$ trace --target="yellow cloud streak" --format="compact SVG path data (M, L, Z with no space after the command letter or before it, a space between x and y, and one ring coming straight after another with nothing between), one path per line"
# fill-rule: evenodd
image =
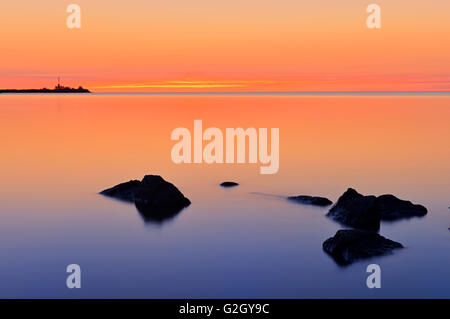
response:
M223 88L244 87L251 84L270 84L279 83L276 81L254 80L231 81L233 80L216 81L198 80L181 80L177 81L171 80L158 83L139 84L115 84L99 86L92 88L103 89L123 89L130 88L128 89L151 88Z
M111 85L94 87L92 88L107 89L112 89L133 88L218 88L241 87L245 86L241 84L126 84L124 85Z

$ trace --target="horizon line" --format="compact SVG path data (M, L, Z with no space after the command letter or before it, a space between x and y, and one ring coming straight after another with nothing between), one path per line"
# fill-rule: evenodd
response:
M256 96L260 95L271 96L286 96L290 95L303 96L322 96L320 95L330 96L335 95L340 96L357 95L361 96L380 95L378 96L387 95L450 95L450 90L432 91L401 91L403 90L390 91L376 90L378 91L358 90L353 91L201 91L203 92L195 91L156 91L128 92L124 91L122 92L118 91L104 92L91 92L91 94L102 95L114 94L115 95L160 95L158 96L167 95L189 95L194 96L199 95L211 95L215 96L224 95L247 95Z
M154 91L128 92L124 91L98 92L91 91L88 95L137 95L251 95L255 96L259 95L274 96L292 95L303 96L322 96L320 95L330 96L334 95L341 96L347 96L352 95L365 96L376 95L380 96L387 95L395 96L406 95L450 95L450 90L432 90L420 91L416 90L412 91L408 90L394 90L390 91L382 90L353 90L351 91ZM23 94L24 95L46 95L49 93L4 93L0 93L0 94L11 95ZM80 94L78 93L65 93L52 93L52 95L57 94ZM4 89L6 90L14 90L12 89Z

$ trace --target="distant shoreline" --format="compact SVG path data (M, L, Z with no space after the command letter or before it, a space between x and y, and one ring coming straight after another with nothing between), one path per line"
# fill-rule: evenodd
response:
M50 89L45 88L39 89L0 89L0 94L3 93L91 93L89 90L82 87L77 88L61 87L60 88Z

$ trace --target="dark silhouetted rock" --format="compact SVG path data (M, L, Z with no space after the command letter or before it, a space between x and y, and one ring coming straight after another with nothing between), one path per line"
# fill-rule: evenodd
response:
M427 214L427 210L424 206L415 204L409 201L399 199L392 195L386 194L388 195L382 195L377 198L376 202L381 215L381 220L395 220L404 218L417 217L421 217Z
M392 221L404 218L419 217L423 216L427 214L427 210L424 206L411 203L410 201L402 200L394 196L389 194L376 197L372 195L366 196L359 194L356 190L349 188L338 200L336 204L329 211L327 216L345 225L364 230L379 230L381 220Z
M323 250L333 258L339 265L348 265L360 259L389 254L395 249L403 248L403 245L397 242L387 239L373 231L355 230L339 230L335 235L335 236L328 239L323 243Z
M128 201L134 202L134 195L136 191L140 186L141 182L137 180L131 180L131 181L119 184L111 188L102 191L102 192L99 193L106 196L112 197L123 200Z
M173 217L178 214L181 209L190 205L190 200L183 195L174 185L164 180L161 176L153 175L146 175L142 181L135 180L117 185L109 189L104 190L100 194L120 199L134 202L136 207L146 221L153 221L160 222Z
M330 210L327 214L327 216L341 223L355 228L367 230L372 230L377 231L380 227L380 211L377 209L375 196L366 196L359 194L356 190L349 188L338 200L334 206Z
M332 204L332 201L324 197L320 197L304 195L301 195L297 196L289 196L288 199L299 203L312 205L319 206L327 206Z
M221 182L220 186L225 187L234 187L239 185L238 183L234 182L227 181L222 183Z
M179 210L191 204L190 200L185 197L174 185L166 181L162 177L155 175L146 175L141 183L140 187L136 189L134 196L134 200L137 207L145 208L145 210L149 211L151 210L156 212L161 211L163 212L168 211Z

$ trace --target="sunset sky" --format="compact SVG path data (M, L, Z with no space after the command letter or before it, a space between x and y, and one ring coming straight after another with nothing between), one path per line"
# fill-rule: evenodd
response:
M180 0L162 1L140 0L117 1L105 0L38 0L2 0L0 6L0 88L27 88L54 87L57 76L61 76L64 85L87 87L97 92L106 91L293 91L360 90L450 90L450 0L425 1L421 0L372 1L350 0L341 1L331 0L306 1L302 0L232 0L222 1L200 0ZM374 2L381 6L382 29L368 29L366 7ZM68 29L66 7L72 3L80 4L82 12L81 29Z

